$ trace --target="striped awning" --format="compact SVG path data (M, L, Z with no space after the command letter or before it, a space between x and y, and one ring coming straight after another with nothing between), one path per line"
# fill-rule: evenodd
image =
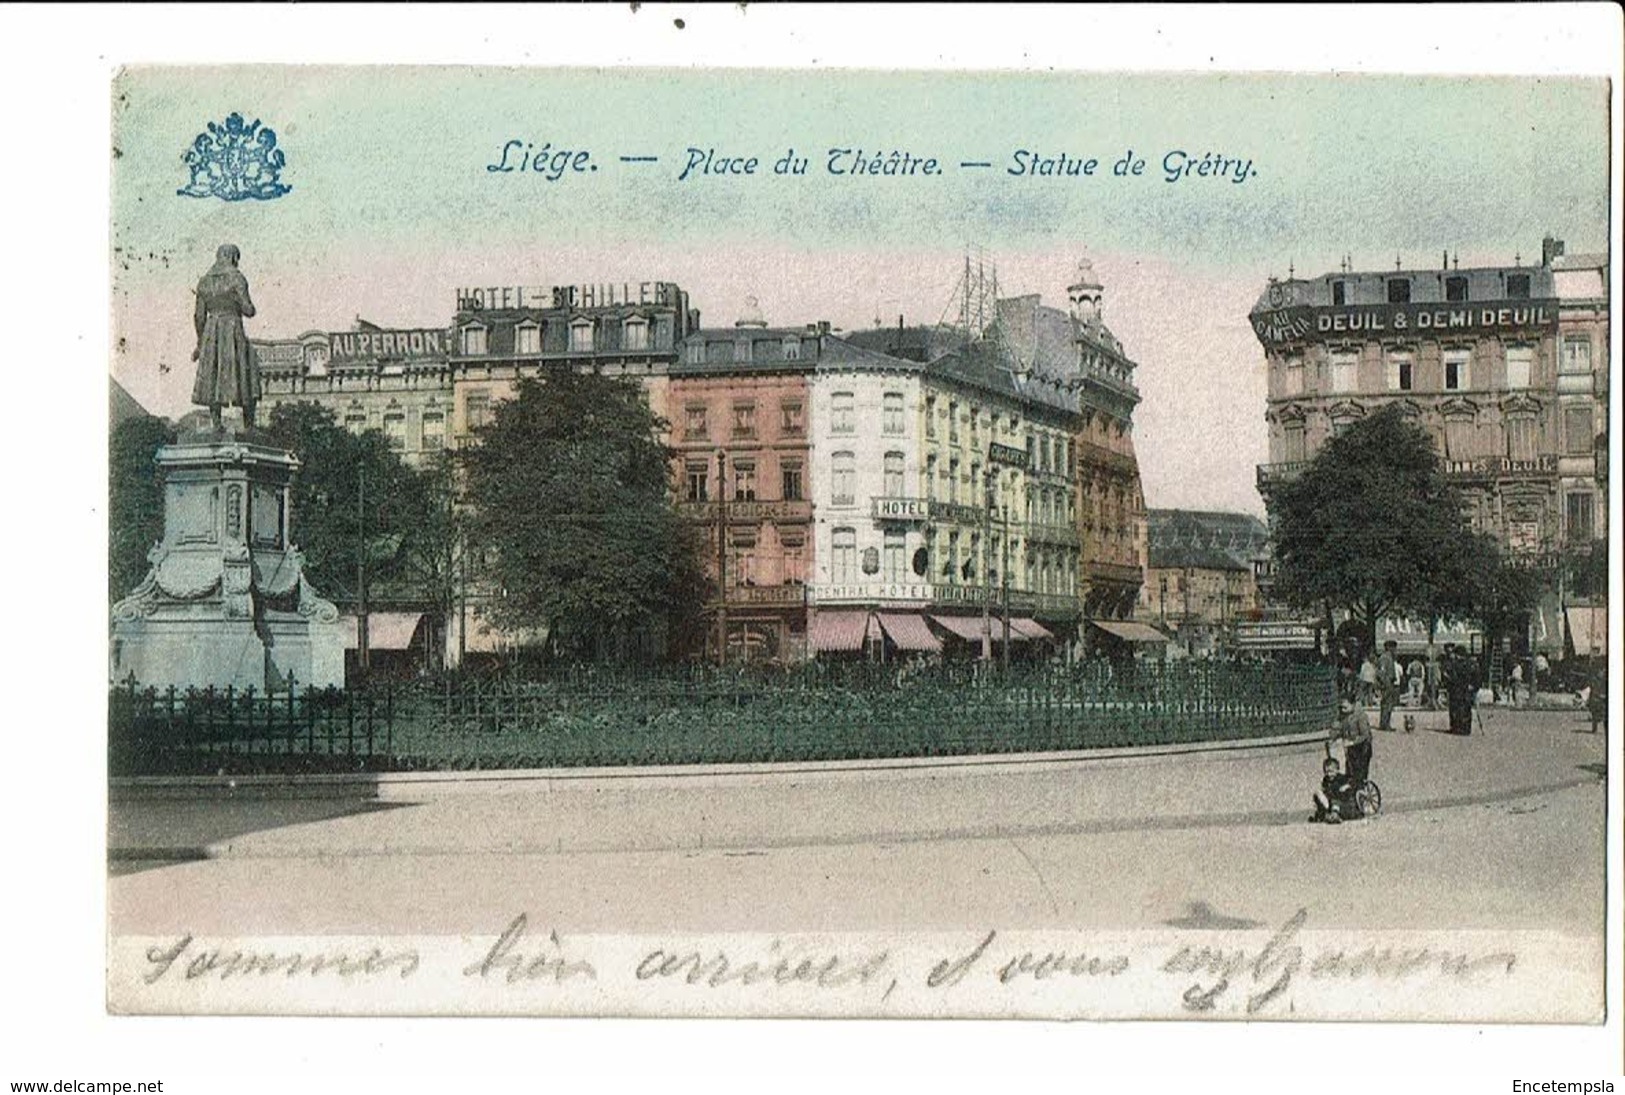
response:
M368 614L368 648L375 651L405 650L410 648L423 617L421 613L376 612ZM345 649L359 649L359 629L357 616L347 615L344 619Z
M1116 621L1090 620L1092 625L1117 638L1132 643L1168 643L1168 637L1156 629L1144 624L1130 621Z
M1013 639L1018 633L1026 639L1054 641L1054 634L1031 618L1014 617L1010 620Z
M900 650L932 652L940 651L942 647L940 640L930 631L923 616L904 613L877 613L877 618L886 635Z
M1570 640L1574 654L1581 657L1596 654L1605 654L1607 650L1607 619L1605 607L1567 606L1565 612Z
M847 652L861 650L867 637L869 614L866 610L860 611L820 610L813 616L808 625L808 645L815 650L825 652Z
M967 641L980 642L984 634L981 617L967 617L940 615L932 615L931 619L949 632ZM995 636L1000 635L1002 625L996 623L993 627Z

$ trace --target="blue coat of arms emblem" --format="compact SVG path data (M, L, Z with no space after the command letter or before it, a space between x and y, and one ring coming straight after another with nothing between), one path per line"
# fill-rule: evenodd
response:
M292 187L279 181L280 172L285 165L285 155L277 146L277 134L258 120L246 123L240 114L233 112L220 124L209 122L205 132L199 134L182 158L190 171L190 183L177 191L177 195L201 198L215 197L228 201L277 198L290 191Z

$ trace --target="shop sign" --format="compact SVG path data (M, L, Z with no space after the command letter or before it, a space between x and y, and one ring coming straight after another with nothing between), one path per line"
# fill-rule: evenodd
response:
M1474 335L1519 330L1556 331L1558 312L1556 300L1533 300L1511 305L1498 302L1492 306L1462 303L1385 304L1333 307L1287 307L1256 312L1250 317L1256 334L1261 341L1278 343L1299 340L1313 336L1326 338L1344 335L1362 335L1370 337L1424 337L1438 333Z
M449 346L448 332L442 329L393 329L356 332L338 332L330 335L330 359L335 362L384 358L442 358L446 356Z

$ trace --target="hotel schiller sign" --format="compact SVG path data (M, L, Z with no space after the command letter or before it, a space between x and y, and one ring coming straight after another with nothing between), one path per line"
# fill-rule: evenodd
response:
M1529 300L1513 304L1503 301L1484 303L1467 302L1360 305L1336 307L1292 306L1256 312L1250 317L1255 331L1261 341L1276 343L1342 336L1376 338L1432 337L1455 335L1470 336L1517 331L1556 331L1558 309L1556 300Z

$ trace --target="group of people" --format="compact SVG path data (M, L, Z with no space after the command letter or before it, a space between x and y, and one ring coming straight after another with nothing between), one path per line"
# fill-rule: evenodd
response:
M1336 758L1328 755L1323 765L1323 778L1313 797L1315 812L1310 821L1336 823L1362 816L1357 793L1369 780L1373 748L1373 731L1363 704L1375 700L1379 714L1376 730L1393 732L1393 714L1409 681L1413 696L1423 675L1415 660L1407 667L1399 659L1395 640L1385 641L1381 654L1361 659L1359 671L1352 671L1352 659L1344 662L1336 737L1343 743L1346 771ZM1450 734L1471 734L1474 703L1480 683L1477 660L1455 644L1446 644L1437 666L1438 687L1447 699Z

